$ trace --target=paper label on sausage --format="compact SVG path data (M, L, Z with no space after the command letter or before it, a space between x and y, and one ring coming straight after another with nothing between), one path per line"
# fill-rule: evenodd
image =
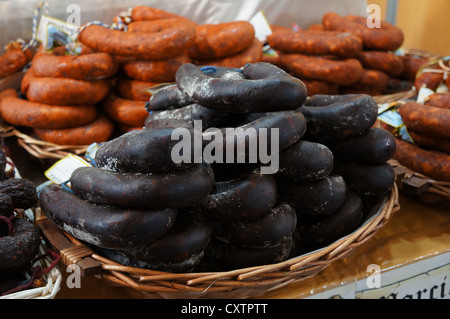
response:
M73 171L77 168L87 166L91 166L89 163L80 157L72 154L70 154L58 161L49 168L44 174L49 180L57 184L61 184L69 181Z
M262 11L260 11L254 15L249 21L253 26L255 30L255 37L264 44L267 40L267 36L271 35L272 31L268 22Z
M73 41L71 35L75 33L79 29L76 25L45 15L43 15L40 20L36 36L36 40L42 43L45 50L50 50L54 47L56 43L60 45L64 45L68 43Z
M383 122L394 128L397 128L404 124L400 114L395 110L388 110L378 115L378 119Z

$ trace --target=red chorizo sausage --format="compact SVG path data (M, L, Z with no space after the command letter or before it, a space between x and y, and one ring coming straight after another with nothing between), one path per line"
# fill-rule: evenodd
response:
M366 18L358 16L347 16L343 17L333 12L328 12L322 16L322 23L326 30L348 32L356 35L362 39L364 48L383 51L394 51L400 47L404 40L404 35L401 29L384 21L381 21L381 28L372 28L368 27Z
M153 20L162 19L174 18L178 18L182 17L178 15L161 9L145 6L139 5L134 7L133 7L131 11L131 20L134 21Z
M132 32L125 32L96 25L87 26L78 36L79 41L100 52L104 52L120 56L130 56L143 59L167 59L178 55L195 42L195 28L190 24L182 21L184 20L179 18L179 23L172 25L167 24L162 27L159 32L150 33ZM161 23L166 20L155 20L154 23Z
M450 93L446 93L442 92L444 93L435 93L430 95L425 98L425 105L427 105L444 108L450 109Z
M38 53L33 60L33 69L36 76L41 77L64 77L82 80L91 80L107 78L115 74L117 70L117 64L112 56L106 53L97 53L77 55L73 55L57 56L52 54Z
M139 101L149 101L152 94L147 90L159 84L160 83L142 81L125 78L121 78L117 80L115 88L118 95L125 99Z
M339 85L334 83L324 81L316 80L309 80L303 79L302 81L305 85L307 89L308 95L308 96L312 96L318 94L335 95L339 94Z
M149 114L145 107L145 102L141 101L136 101L124 99L117 96L111 92L102 103L102 107L105 113L116 122L130 126L144 126L145 120Z
M442 151L446 152L450 154L450 139L438 138L422 133L418 133L411 130L408 131L414 142L416 144L421 147L425 149L429 149Z
M440 83L442 83L443 79L443 73L431 72L423 72L417 76L414 82L414 86L416 90L416 92L419 92L422 87L428 88L433 91L437 91L436 90Z
M426 105L412 101L406 103L399 108L399 112L406 127L418 133L426 133L433 136L444 138L450 138L450 109L447 109Z
M390 52L378 51L363 51L359 54L358 58L362 65L366 69L370 69L382 71L392 77L399 76L403 71L403 61L401 57L394 54Z
M357 82L348 86L341 87L341 92L348 94L364 93L371 95L381 95L387 87L389 80L389 76L385 73L383 71L375 70L364 69L363 75L361 79Z
M75 127L92 122L97 117L97 110L95 106L91 105L64 106L50 105L32 102L15 97L5 97L0 103L0 113L2 118L7 122L16 126L22 126L43 128L52 129L57 129Z
M337 61L299 54L282 54L281 57L283 67L298 78L303 79L326 81L340 85L349 85L357 82L362 78L364 70L360 62L356 59L348 59Z
M193 60L194 64L199 65L211 65L216 66L236 68L240 68L249 63L256 63L262 61L263 50L263 46L261 42L256 38L254 38L252 44L246 49L234 55L220 59L212 60Z
M203 60L207 60L223 58L240 52L249 47L252 43L255 36L255 31L252 24L247 21L232 21L234 22L229 22L214 24L208 24L198 25L195 30L196 34L195 43L189 47L188 54L192 59Z
M23 69L31 59L31 54L30 50L23 51L20 44L13 43L7 47L6 52L0 56L0 79L5 78Z
M185 54L181 54L165 60L136 60L134 59L124 62L121 67L124 73L129 77L133 79L150 82L174 82L176 72L181 65L186 63L190 63L191 59Z
M394 158L401 164L419 173L421 173L431 178L438 180L450 181L450 155L442 152L427 150L425 150L413 144L397 139L396 142L396 152Z
M275 49L287 53L296 53L310 55L323 55L327 54L336 55L342 58L353 58L358 56L362 49L362 40L353 34L333 31L304 31L296 32L292 30L279 30L279 29L267 37L269 45Z
M21 89L23 94L27 97L29 101L45 104L54 105L93 105L103 100L108 93L110 88L110 83L106 80L93 80L91 81L66 78L36 77L32 68L27 71L27 72L22 81Z
M406 56L400 56L400 57L403 61L403 70L401 74L400 73L399 78L411 81L414 81L417 73L423 65L430 61L428 59L414 56L404 55Z
M194 22L185 18L168 18L163 21L147 20L129 22L127 31L129 32L152 33L161 31L161 28L166 27L166 25L175 25L178 23L184 23L189 24L194 28L198 25ZM179 21L182 19L184 21Z
M89 145L93 143L99 143L107 141L110 137L114 128L112 121L100 113L97 118L92 122L75 128L53 129L46 129L34 128L33 131L39 139L59 145Z

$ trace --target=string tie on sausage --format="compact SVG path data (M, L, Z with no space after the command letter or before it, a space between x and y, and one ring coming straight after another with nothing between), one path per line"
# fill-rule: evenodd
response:
M71 180L67 180L63 182L59 185L63 188L62 189L72 194L75 194L75 192L69 187L67 185L70 181Z
M22 51L26 51L29 47L33 47L36 46L37 42L37 35L38 21L39 15L42 9L44 10L44 14L48 16L49 8L49 4L47 1L40 3L36 8L33 15L32 26L32 37L28 44L23 45Z

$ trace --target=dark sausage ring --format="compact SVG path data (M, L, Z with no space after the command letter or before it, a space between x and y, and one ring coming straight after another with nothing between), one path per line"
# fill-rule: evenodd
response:
M94 80L108 78L115 74L118 68L118 65L113 57L106 53L102 53L95 53L76 55L63 55L59 56L54 54L38 53L33 60L33 69L36 76L41 77L64 77L81 80Z
M207 255L212 258L212 259L220 270L225 270L238 269L255 266L272 264L284 261L288 258L293 246L292 238L290 238L278 246L266 248L252 248L229 244L211 237L210 244L206 251Z
M341 60L333 60L326 58L318 57L310 55L296 54L281 54L281 62L284 69L300 79L325 81L340 85L349 85L357 82L362 78L364 70L359 60L353 58Z
M40 236L39 231L33 224L26 220L19 218L15 218L12 222L12 230L13 234L1 237L0 240L0 270L2 274L17 271L22 271L24 266L27 266L36 256L38 252L40 243Z
M267 214L255 220L249 221L238 221L231 223L221 223L214 226L212 235L216 238L229 244L252 248L268 248L278 246L292 236L296 227L297 217L294 209L289 205L285 203L281 203L276 206Z
M112 205L119 207L156 209L173 208L179 208L191 206L203 200L210 192L214 185L214 176L210 164L197 164L192 167L179 171L161 174L145 174L126 172L115 172L104 169L93 167L85 167L77 168L72 174L70 180L72 190L79 196L97 204Z
M175 109L187 106L195 103L187 97L182 91L180 91L176 83L165 86L153 93L146 106L146 108L149 112L152 111ZM202 71L212 77L217 78L222 78L230 80L233 79L243 79L245 78L240 69L220 66L206 66L201 68Z
M192 45L195 40L195 27L185 19L177 19L176 25L168 19L159 19L161 20L150 21L159 27L158 32L149 33L139 32L125 32L111 29L97 25L91 25L82 30L78 37L79 41L100 52L105 52L113 55L134 57L142 59L157 60L172 58L178 55Z
M203 60L219 59L239 53L249 47L252 43L255 36L255 31L253 25L247 21L234 21L215 24L204 24L196 26L196 36L195 43L189 47L188 54L192 59Z
M348 33L333 31L304 31L296 32L292 30L281 29L277 28L271 35L267 37L269 45L276 50L287 53L295 53L311 55L336 55L342 58L353 58L358 56L362 49L362 43L361 39L354 35Z
M332 12L328 12L322 18L322 23L326 30L349 32L360 37L363 42L364 47L375 50L386 51L395 51L401 46L404 40L404 35L401 29L382 20L380 28L369 28L367 24L367 18L358 16L348 16L344 17Z
M203 72L201 68L192 64L185 64L180 67L176 74L176 81L179 88L190 99L203 106L226 111L237 112L261 112L294 109L303 104L307 96L306 87L300 80L290 75L282 69L268 63L256 63L245 65L242 69L243 73L246 79L237 80L221 79L214 78Z
M378 107L376 102L371 96L363 94L350 94L333 96L327 95L316 95L308 99L305 105L298 109L306 117L308 129L305 134L306 139L318 142L322 142L335 140L349 136L357 135L371 128L376 121L378 114Z
M277 195L277 187L275 179L272 175L263 175L253 172L247 176L239 179L221 182L216 182L214 188L204 201L199 206L203 213L206 219L219 222L230 222L246 220L255 220L270 212L275 203Z
M198 265L210 240L211 234L210 227L195 217L189 212L180 212L174 224L165 234L155 241L149 244L122 251L122 253L130 259L145 265L145 268L155 269L165 271L188 271Z
M41 190L39 199L42 210L48 218L60 228L76 238L100 247L115 249L123 249L145 244L149 243L155 240L165 233L173 224L177 216L177 211L173 209L165 209L157 210L120 208L112 206L92 204L92 202L85 200L55 184L49 184Z
M95 161L98 167L119 172L133 172L146 174L155 173L170 172L176 170L182 170L192 166L194 161L190 163L175 163L172 159L172 150L175 145L179 143L177 139L172 140L172 133L177 128L165 127L167 128L149 129L145 129L129 132L107 142L103 143L95 153ZM194 154L194 128L186 128L189 132L191 136L191 154Z

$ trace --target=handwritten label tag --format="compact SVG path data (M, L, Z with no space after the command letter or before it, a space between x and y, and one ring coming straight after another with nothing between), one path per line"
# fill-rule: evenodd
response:
M61 184L69 180L74 170L80 167L91 166L89 163L80 157L72 154L68 155L51 166L44 174L49 180L57 184Z

